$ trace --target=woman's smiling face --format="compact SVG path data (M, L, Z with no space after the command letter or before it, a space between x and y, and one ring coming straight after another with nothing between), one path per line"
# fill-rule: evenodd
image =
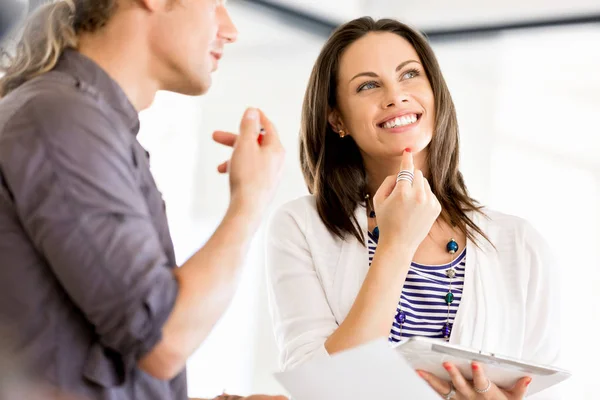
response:
M435 99L429 80L417 52L409 42L397 34L386 32L368 33L349 46L342 55L338 72L337 97L338 109L331 112L329 121L336 131L342 130L352 137L366 158L396 157L409 147L415 154L426 148L432 139L435 123Z

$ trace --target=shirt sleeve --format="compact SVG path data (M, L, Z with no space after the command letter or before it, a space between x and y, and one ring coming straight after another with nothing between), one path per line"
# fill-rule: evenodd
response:
M525 246L529 256L530 273L527 294L527 303L525 333L526 337L523 352L523 359L546 365L561 367L560 352L561 347L560 322L560 286L558 278L559 274L553 253L546 241L531 225L527 224L525 234ZM557 400L563 398L563 386L559 384L529 397L538 400Z
M313 261L303 229L305 219L284 208L276 212L269 225L267 244L267 274L269 302L275 336L281 353L281 363L284 370L293 368L313 359L330 357L325 346L326 339L339 327L330 307Z
M0 133L0 168L13 198L18 216L35 249L47 263L66 294L94 328L102 345L128 357L141 358L161 340L162 327L173 307L178 291L178 286L150 215L136 177L132 157L132 138L127 139L96 105L77 98L71 99L41 94L17 111Z
M554 257L547 242L529 223L526 227L526 246L530 260L530 273L527 294L526 345L524 349L523 358L547 365L556 365L560 357L560 287L558 279L558 272Z

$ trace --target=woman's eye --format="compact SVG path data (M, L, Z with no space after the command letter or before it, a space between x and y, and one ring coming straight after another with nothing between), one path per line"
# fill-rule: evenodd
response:
M371 81L372 82L367 82L360 86L357 91L359 91L359 92L364 90L369 89L375 88L377 84L376 83Z
M411 79L417 77L419 74L419 72L415 70L413 70L406 72L402 77L402 79Z

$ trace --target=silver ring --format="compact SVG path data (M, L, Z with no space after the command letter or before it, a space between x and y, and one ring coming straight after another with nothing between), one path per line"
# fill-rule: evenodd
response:
M452 382L450 383L451 387L450 392L444 396L446 400L451 400L456 394L456 392L453 384Z
M402 180L410 182L412 184L414 180L414 175L411 171L405 170L403 170L399 172L396 179L396 182L398 182Z
M477 389L475 386L474 389L475 391L480 394L487 393L491 388L492 384L489 378L488 379L488 384L486 388L484 389Z

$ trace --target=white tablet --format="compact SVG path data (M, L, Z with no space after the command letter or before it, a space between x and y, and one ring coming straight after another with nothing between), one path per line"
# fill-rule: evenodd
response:
M466 379L472 380L471 362L475 361L481 363L488 378L499 387L509 389L515 384L517 380L525 376L533 378L527 393L531 395L564 381L571 376L569 372L552 366L540 365L512 358L449 344L438 339L415 337L400 342L393 347L410 363L411 367L429 372L442 379L449 381L448 373L443 367L443 362L450 362L456 365Z

